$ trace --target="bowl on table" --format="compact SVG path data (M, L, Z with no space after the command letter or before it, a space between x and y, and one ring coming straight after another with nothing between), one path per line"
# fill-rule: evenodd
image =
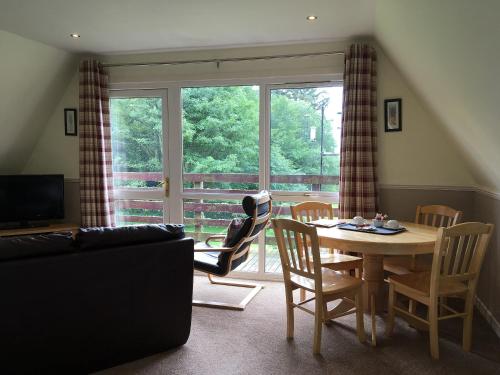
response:
M396 220L389 220L386 225L387 228L392 229L396 229L400 228L400 225L398 221Z
M352 219L351 223L355 225L356 226L363 226L366 222L364 218L360 216L356 216Z

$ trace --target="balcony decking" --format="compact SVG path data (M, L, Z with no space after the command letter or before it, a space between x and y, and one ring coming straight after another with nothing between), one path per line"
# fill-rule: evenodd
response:
M278 250L275 246L266 246L265 271L267 273L281 273L282 271L280 258ZM248 260L241 265L235 270L241 272L258 272L258 253L257 249L252 249L249 254Z

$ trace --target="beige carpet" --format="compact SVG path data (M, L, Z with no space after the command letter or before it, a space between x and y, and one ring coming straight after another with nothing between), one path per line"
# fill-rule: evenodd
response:
M414 330L402 321L397 321L394 334L390 339L383 336L384 321L378 317L378 345L375 349L368 344L361 345L355 336L353 315L341 318L334 324L323 329L322 356L312 355L313 317L301 311L295 313L295 339L290 341L285 340L284 288L282 283L266 282L266 287L248 306L244 312L229 311L194 307L191 335L186 345L176 349L100 372L101 375L122 374L343 374L442 374L500 374L500 340L479 315L475 315L472 353L464 353L461 348L461 326L459 320L442 325L440 342L441 360L435 361L430 358L427 335ZM222 286L209 286L207 278L195 277L195 299L214 299L226 302L237 302L248 290ZM369 331L369 317L365 315L365 331Z

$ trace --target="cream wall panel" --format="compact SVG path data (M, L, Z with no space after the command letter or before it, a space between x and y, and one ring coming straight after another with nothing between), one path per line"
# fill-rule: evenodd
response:
M0 173L20 173L31 154L39 136L43 132L49 117L62 94L71 74L73 67L76 62L74 55L64 51L0 30L0 132Z
M435 185L458 186L470 186L474 184L474 180L469 170L463 153L446 131L442 124L418 97L396 67L379 47L378 54L378 138L379 181L383 184L404 185ZM402 132L384 132L384 99L402 98Z
M52 113L43 130L24 169L23 173L55 173L64 174L65 178L74 179L79 177L79 136L65 136L64 111L65 108L74 108L78 109L78 74L75 72L73 77L66 88L64 94Z
M497 19L500 12L500 2L496 0L471 1L467 0L378 0L376 9L375 34L377 40L423 99L427 108L436 114L445 128L460 147L478 184L496 192L500 191L500 155L498 151L500 146L500 107L498 97L500 78L498 63L500 56L498 37L500 33L500 24Z

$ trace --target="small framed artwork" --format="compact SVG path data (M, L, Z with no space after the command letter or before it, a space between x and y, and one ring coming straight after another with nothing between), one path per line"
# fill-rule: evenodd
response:
M67 108L65 110L64 108L65 124L65 135L70 136L77 136L77 109Z
M402 99L388 99L384 100L384 108L385 128L385 132L389 132L402 131Z

